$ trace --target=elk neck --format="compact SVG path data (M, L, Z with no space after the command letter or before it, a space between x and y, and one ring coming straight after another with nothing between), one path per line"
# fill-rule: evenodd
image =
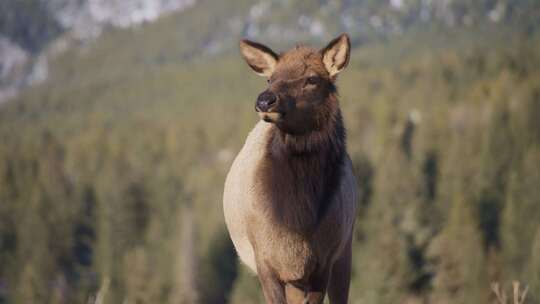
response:
M313 231L324 216L340 183L346 150L345 130L337 99L333 93L329 101L325 103L326 107L318 118L318 129L302 135L292 135L281 130L276 125L272 126L266 147L264 160L258 168L261 179L262 194L266 197L267 207L273 219L289 229L301 233L308 233Z

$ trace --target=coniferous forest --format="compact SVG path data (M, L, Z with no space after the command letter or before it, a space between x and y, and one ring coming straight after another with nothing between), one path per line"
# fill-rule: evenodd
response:
M47 81L24 89L16 97L0 105L0 303L263 303L257 278L240 265L224 224L222 202L223 182L235 155L258 118L253 109L255 98L267 85L242 61L237 48L238 38L248 35L281 51L302 41L319 47L344 30L351 32L353 47L349 67L338 78L338 91L347 129L348 151L352 158L361 196L354 235L351 303L453 303L496 303L491 284L497 282L510 293L512 280L530 286L525 303L540 303L540 33L540 7L536 1L451 1L452 23L435 8L431 21L419 21L422 1L390 1L410 6L400 10L372 1L318 1L279 1L268 4L262 17L254 13L250 1L198 1L184 11L163 16L157 21L126 29L110 28L93 41L78 44L50 59ZM326 30L320 36L291 32L291 40L271 34L276 25L294 28L299 16L320 20ZM352 30L338 16L370 20L372 28ZM502 4L506 15L498 22L483 18ZM0 21L0 33L17 35L19 28ZM248 15L251 23L242 27L235 20ZM28 17L43 23L47 18Z

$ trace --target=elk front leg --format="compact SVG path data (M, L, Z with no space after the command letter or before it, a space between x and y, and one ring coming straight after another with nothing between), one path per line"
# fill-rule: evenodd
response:
M278 278L272 269L266 265L262 263L257 263L257 270L260 283L262 287L264 296L267 304L287 304L285 296L285 288L282 282Z
M327 269L323 269L311 275L307 283L303 283L297 282L296 286L292 283L287 284L285 289L287 301L287 304L322 304L324 299L328 282L329 271Z
M310 285L307 291L304 303L309 304L322 304L324 299L327 287L329 280L329 276L330 272L328 268L324 267L326 268L319 270L319 272L313 275L310 279Z
M349 240L347 245L344 250L341 256L335 263L332 269L330 279L328 286L328 291L330 302L332 304L346 304L348 300L349 287L350 283L351 271L351 265L352 251L351 240Z

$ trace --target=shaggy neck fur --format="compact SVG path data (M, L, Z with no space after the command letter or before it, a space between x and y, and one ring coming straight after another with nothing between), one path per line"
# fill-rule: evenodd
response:
M267 145L265 158L259 167L261 179L262 192L267 198L269 212L276 220L289 229L301 233L310 233L324 216L340 183L345 152L345 131L337 99L333 93L325 103L325 109L320 112L317 129L304 135L296 136L284 132L274 125L271 131Z

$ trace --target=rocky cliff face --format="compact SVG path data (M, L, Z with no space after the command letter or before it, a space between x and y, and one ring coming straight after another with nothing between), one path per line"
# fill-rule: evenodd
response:
M22 48L5 37L0 37L0 101L13 97L16 93L21 81L24 77L29 60L29 54Z
M184 9L194 4L196 0L38 0L34 1L4 0L0 4L0 103L16 95L19 90L26 86L38 83L47 78L48 64L48 58L62 51L72 43L91 40L99 36L107 26L126 28L153 21L164 14Z
M367 34L374 35L386 35L399 34L414 26L421 26L437 24L443 27L473 26L482 22L495 23L504 22L513 13L517 13L515 0L479 0L475 1L457 0L427 0L409 1L405 0L363 1L346 0L342 1L332 1L324 0L307 3L300 1L281 1L261 0L252 6L246 19L245 35L249 36L280 40L287 39L291 40L322 37L337 31L345 31L353 36L360 37ZM521 10L531 6L534 2L525 0L520 5Z
M117 27L125 28L136 25L141 23L154 21L160 16L166 13L181 10L194 4L196 0L87 0L83 1L63 0L50 0L47 5L49 9L63 28L68 28L78 37L83 39L98 36L104 25L111 25Z

